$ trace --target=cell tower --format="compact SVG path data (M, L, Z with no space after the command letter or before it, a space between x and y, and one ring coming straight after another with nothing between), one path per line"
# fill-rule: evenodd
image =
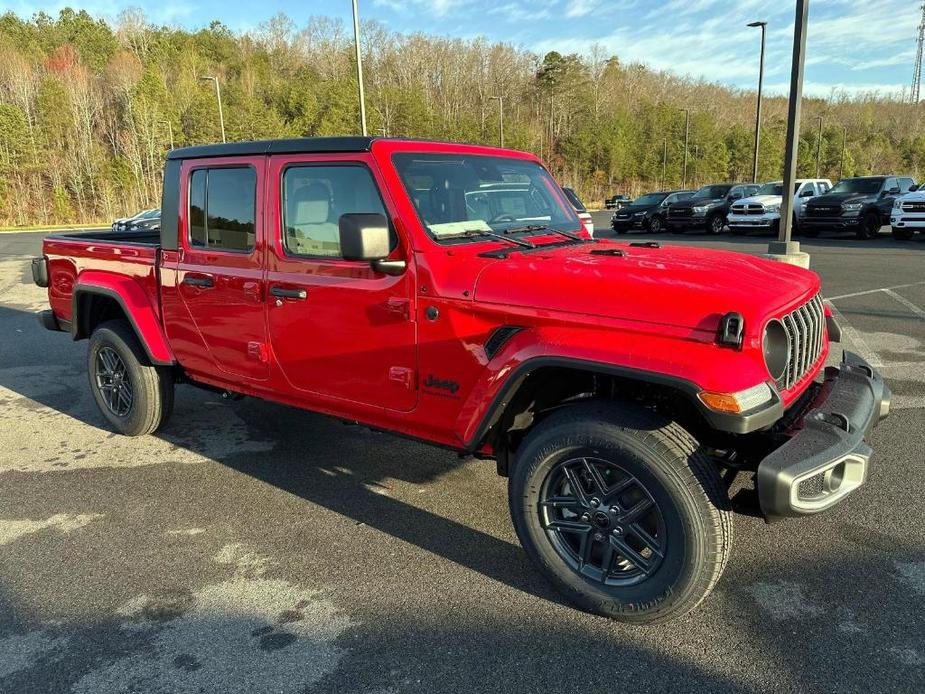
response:
M923 45L925 42L925 3L921 5L922 13L922 17L918 28L917 47L911 93L911 103L918 104L920 99L920 90L922 75Z

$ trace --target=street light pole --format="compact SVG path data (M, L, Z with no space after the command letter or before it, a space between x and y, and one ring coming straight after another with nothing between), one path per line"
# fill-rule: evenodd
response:
M689 109L684 109L685 117L685 129L684 150L683 163L682 184L682 188L686 188L687 184L688 153L690 114Z
M822 140L823 116L819 116L818 119L819 124L818 131L817 141L816 164L816 168L815 177L818 179L820 175L821 148Z
M844 163L846 154L847 138L847 126L843 126L843 144L842 148L840 164L839 169L839 179L843 178Z
M667 138L663 142L662 170L661 183L661 188L664 189L666 185L666 176L667 154Z
M226 141L225 130L221 97L219 81L213 76L200 76L200 79L213 82L214 84L218 106L218 110L219 116L222 141L224 144Z
M747 27L760 27L761 33L759 71L755 125L752 183L757 183L758 177L758 161L759 151L763 80L765 49L766 21L756 21L748 24Z
M780 214L779 235L778 240L769 244L769 254L772 258L808 267L809 256L799 251L799 243L791 241L794 198L793 194L799 143L800 122L809 0L796 0L795 23L791 75L791 87L788 108L787 134L785 146L785 163L783 177L783 193Z
M357 0L353 0L352 4L353 8L353 17L355 41L356 66L358 87L359 104L361 127L361 134L366 137L367 131L365 103L361 58L360 39L360 29L359 25Z
M172 122L169 120L162 120L158 122L168 125L169 139L170 149L173 150L174 148L174 141L172 127Z
M499 145L502 149L504 146L504 139L503 116L503 95L501 96L489 96L489 100L497 100L499 104Z

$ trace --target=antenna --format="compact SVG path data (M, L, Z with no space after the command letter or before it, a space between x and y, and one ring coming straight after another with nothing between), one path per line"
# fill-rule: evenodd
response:
M911 103L918 104L920 99L920 89L922 77L923 43L925 43L925 3L921 5L922 13L922 17L918 28L917 47L911 91L910 96Z

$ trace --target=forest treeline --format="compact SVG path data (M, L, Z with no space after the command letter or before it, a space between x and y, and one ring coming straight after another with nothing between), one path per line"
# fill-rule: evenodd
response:
M352 33L339 21L317 16L301 28L281 14L249 33L236 33L217 21L197 31L152 25L138 10L124 11L112 25L83 11L64 9L55 18L41 12L27 20L10 13L0 16L0 224L44 224L107 220L158 203L161 165L172 138L175 146L219 141L220 133L214 86L200 76L216 76L221 84L227 138L233 140L288 136L350 134L359 131ZM370 133L494 144L498 141L499 102L491 97L503 96L505 145L541 155L561 182L573 185L590 205L615 192L635 193L681 184L685 109L690 109L689 184L750 179L755 94L624 63L594 47L584 56L551 53L541 56L510 44L392 32L372 21L363 25L364 80ZM855 96L833 93L829 99L805 99L798 170L804 175L815 175L818 126L822 117L821 175L835 179L841 167L844 128L848 129L844 175L889 172L919 174L925 167L925 122L918 107L878 94ZM759 179L781 177L786 98L765 99Z

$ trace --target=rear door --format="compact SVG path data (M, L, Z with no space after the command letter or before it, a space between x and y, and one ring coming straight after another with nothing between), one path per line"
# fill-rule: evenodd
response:
M370 155L362 153L332 155L281 155L270 159L269 171L267 284L268 288L268 330L281 387L302 394L401 411L412 410L417 403L416 354L413 267L409 250L394 232L393 257L410 261L404 274L394 277L373 270L368 262L347 261L341 256L338 227L339 216L350 213L384 213L395 233L395 215Z
M899 194L899 180L895 177L888 177L884 182L876 204L881 218L881 223L885 224L889 223L889 219L895 199Z
M187 329L183 329L183 321L172 321L175 332L171 339L180 360L189 370L224 378L242 378L261 382L268 377L263 272L264 255L262 205L266 158L262 156L185 161L181 170L181 220L176 282L176 289L188 314Z

